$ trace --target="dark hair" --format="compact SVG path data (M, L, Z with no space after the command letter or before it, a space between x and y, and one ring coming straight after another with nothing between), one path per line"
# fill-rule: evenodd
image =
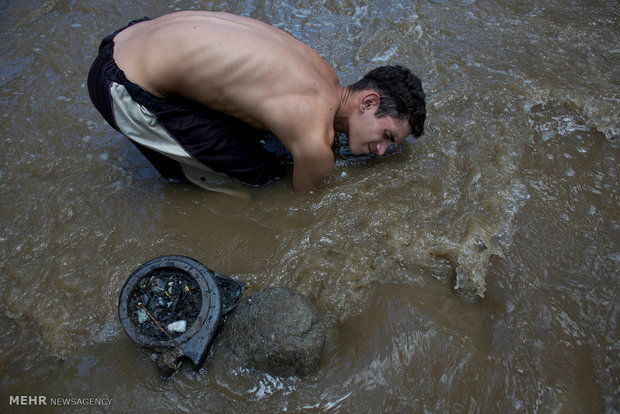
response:
M380 96L380 102L376 113L377 117L391 116L397 119L407 119L411 127L414 136L419 137L423 132L426 115L425 100L425 94L422 88L421 80L408 69L399 65L379 67L369 72L361 80L348 87L352 92L367 89L375 90Z

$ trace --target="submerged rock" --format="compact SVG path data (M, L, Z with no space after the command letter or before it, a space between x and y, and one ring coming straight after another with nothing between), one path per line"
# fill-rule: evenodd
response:
M149 319L147 312L143 309L140 309L136 312L138 312L138 323L141 324L145 322Z
M277 376L307 375L315 371L319 363L325 340L325 323L315 306L308 298L293 290L285 288L270 288L258 292L238 304L236 310L228 316L220 335L221 349L228 349L241 359L242 364Z

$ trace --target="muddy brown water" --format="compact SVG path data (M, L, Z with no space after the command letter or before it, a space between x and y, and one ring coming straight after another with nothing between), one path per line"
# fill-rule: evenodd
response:
M585 413L618 412L620 395L618 134L620 130L619 9L614 1L550 0L545 2L499 1L192 1L0 0L0 199L0 321L0 412L27 412L11 396L46 396L46 412L71 409L80 412L350 412ZM223 10L255 17L289 32L312 46L333 65L345 85L378 64L405 64L422 77L429 101L426 134L383 159L338 161L327 184L309 196L294 194L288 180L237 197L210 193L190 186L165 184L131 144L105 124L90 103L85 87L86 75L101 38L136 17L153 17L179 9ZM246 283L248 293L273 285L297 288L335 321L317 374L304 378L278 378L232 366L216 353L199 372L185 362L171 381L162 381L147 356L122 331L116 309L122 283L139 264L162 254L184 254ZM65 405L51 405L58 398L74 398Z

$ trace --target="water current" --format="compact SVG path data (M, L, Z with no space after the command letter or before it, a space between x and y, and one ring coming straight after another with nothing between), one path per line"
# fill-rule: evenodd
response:
M220 1L164 0L113 2L98 0L0 0L0 223L0 358L0 412L26 412L9 398L20 395L98 400L99 406L47 406L48 410L127 412L343 412L592 413L620 411L620 331L618 139L620 132L620 9L616 1L556 0L533 2L518 0L348 0ZM289 179L238 197L207 192L192 186L166 184L131 144L105 124L91 104L85 86L87 73L101 38L131 20L186 9L220 10L254 17L288 32L315 48L336 69L342 84L350 84L371 68L384 64L404 64L422 78L428 101L427 133L380 158L338 160L326 185L311 194L294 194ZM184 254L246 283L248 294L269 286L288 286L306 294L332 322L319 372L307 378L280 378L231 365L216 352L198 372L185 362L172 380L162 381L148 356L124 334L115 311L122 283L139 264L163 254Z

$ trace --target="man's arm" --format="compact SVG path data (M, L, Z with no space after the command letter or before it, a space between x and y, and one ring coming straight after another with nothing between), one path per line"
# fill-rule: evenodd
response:
M293 187L296 192L305 192L310 191L321 185L329 175L333 166L334 158L333 152L329 146L325 144L323 139L317 141L309 140L304 142L312 144L301 145L296 151L292 150L294 164L293 177Z

